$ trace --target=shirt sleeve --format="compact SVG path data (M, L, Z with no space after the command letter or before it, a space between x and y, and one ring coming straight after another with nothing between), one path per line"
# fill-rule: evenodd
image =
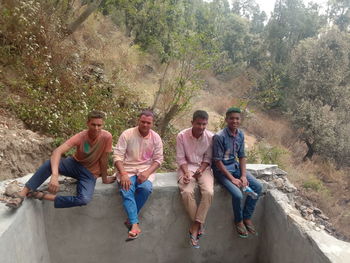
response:
M223 137L222 137L218 135L214 135L213 140L213 159L216 160L223 160L224 156L225 149L224 148Z
M114 149L113 154L113 160L114 164L116 161L124 161L127 147L127 141L124 131L120 136L118 140L118 142Z
M187 163L185 155L185 151L184 146L183 139L181 135L182 134L178 134L178 135L176 139L176 161L179 167L182 165Z
M81 135L82 137L81 133L77 133L66 141L65 144L68 144L70 147L79 146L79 145L81 141Z
M203 158L203 162L209 163L210 166L212 158L213 152L213 138L210 138L209 141L209 145L205 153L204 154Z
M241 143L237 153L238 158L242 158L246 157L245 152L245 140L244 135L242 132Z
M153 157L153 161L157 162L161 165L163 162L163 144L161 139L159 135L157 135L155 141L155 147Z

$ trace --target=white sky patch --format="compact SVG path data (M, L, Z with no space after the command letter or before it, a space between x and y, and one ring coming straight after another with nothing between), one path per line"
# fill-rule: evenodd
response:
M255 0L258 5L260 6L260 10L263 11L265 11L269 18L270 16L272 11L273 11L276 0ZM304 0L304 2L307 6L307 3L312 2L316 3L324 7L325 9L327 2L327 0L312 0L314 1L308 0Z

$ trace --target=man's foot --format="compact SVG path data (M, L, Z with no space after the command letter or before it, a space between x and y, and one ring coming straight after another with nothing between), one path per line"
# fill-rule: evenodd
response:
M29 192L27 195L27 197L30 197L35 199L42 200L46 198L44 197L48 194L47 193L40 191L36 191L32 192Z
M24 200L25 196L21 196L19 192L14 193L11 197L13 198L11 199L6 202L6 206L12 208L19 208L22 204Z
M240 222L235 223L236 230L238 234L241 238L247 238L248 236L248 232L245 226L242 221Z
M196 236L191 233L191 231L189 231L190 241L191 246L194 248L200 248L199 241L199 240Z
M248 232L252 234L253 235L258 235L258 232L256 230L254 225L250 219L246 219L245 221L244 219L244 224Z
M203 224L201 222L198 232L197 236L198 240L203 234L204 236L204 233L205 229Z
M132 224L131 229L128 233L128 237L127 237L126 241L131 241L136 239L137 238L138 238L142 231L141 230L139 227L138 223L134 224Z
M124 224L128 230L129 232L131 230L132 226L132 225L129 220L130 219L126 219L126 221L124 221Z

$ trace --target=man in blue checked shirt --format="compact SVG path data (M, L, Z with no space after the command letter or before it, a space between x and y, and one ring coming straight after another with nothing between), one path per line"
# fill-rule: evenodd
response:
M246 157L244 147L244 132L238 128L241 122L241 109L233 107L227 110L225 119L227 126L216 134L213 136L213 172L218 181L228 190L232 197L232 202L234 217L234 221L238 235L243 238L248 237L248 232L253 235L257 235L257 232L251 220L256 204L258 199L254 199L250 196L247 197L243 205L242 204L243 195L241 189L248 186L256 193L260 195L262 188L261 183L254 178L250 173L246 171Z

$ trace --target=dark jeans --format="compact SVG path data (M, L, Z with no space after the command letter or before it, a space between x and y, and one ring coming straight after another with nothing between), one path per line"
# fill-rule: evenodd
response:
M215 168L214 174L220 183L228 190L232 197L232 203L233 211L235 219L235 222L239 222L245 219L250 219L252 216L258 199L254 199L247 195L243 209L242 210L242 205L243 195L241 189L239 188L226 178L227 177ZM250 186L253 190L255 192L260 195L262 190L262 186L260 182L253 176L247 171L246 176ZM234 177L238 179L241 177L240 170L235 173L231 173Z
M57 208L65 208L77 206L81 206L85 205L91 201L95 187L96 179L92 173L86 168L74 159L71 157L65 159L61 159L59 165L59 174L77 179L77 196L59 196L57 195L54 201L54 206ZM41 166L25 185L34 192L52 173L50 159Z

